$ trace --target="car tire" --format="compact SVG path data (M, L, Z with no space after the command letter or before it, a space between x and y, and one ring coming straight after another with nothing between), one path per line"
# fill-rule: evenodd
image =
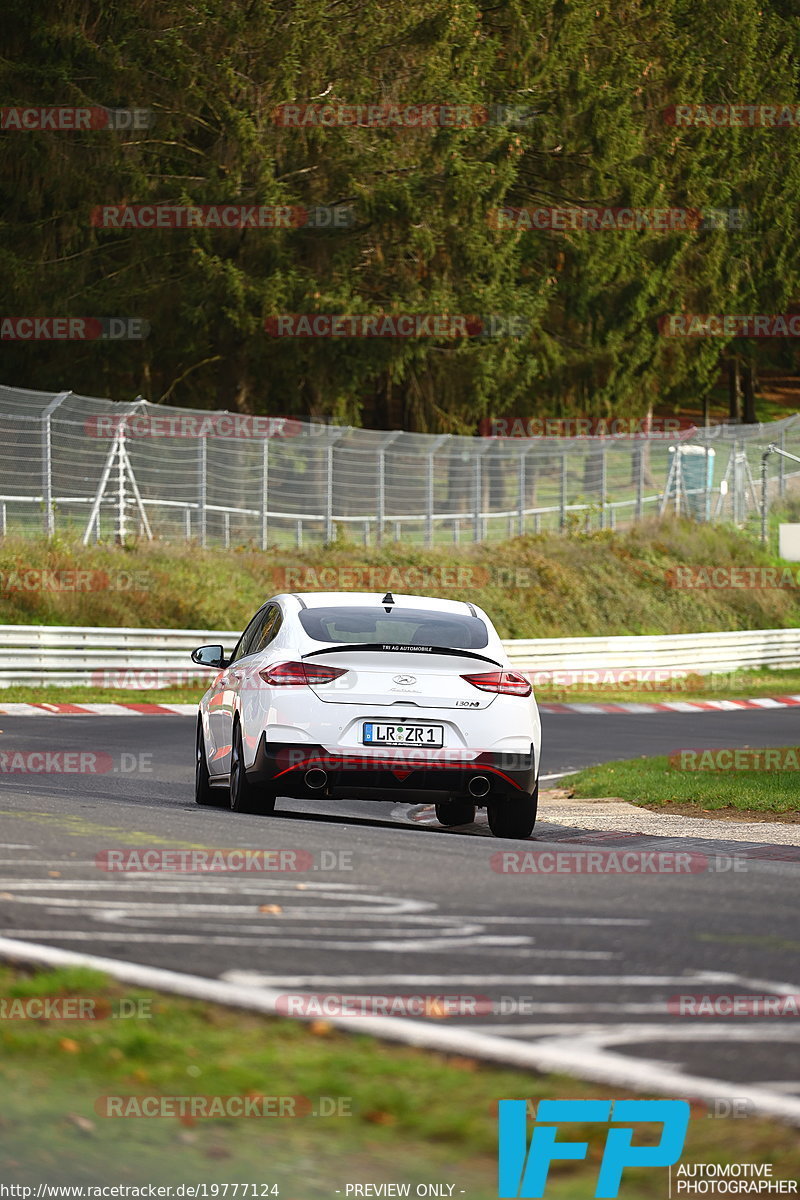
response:
M248 814L271 814L274 810L276 795L264 789L256 787L247 777L244 765L243 741L240 722L236 720L233 727L231 750L229 795L231 811Z
M202 722L198 718L196 740L195 781L195 800L198 805L227 808L229 804L229 796L227 790L223 788L212 788L207 763L204 740L202 729Z
M487 809L488 822L491 833L496 837L518 839L529 837L535 826L538 804L538 780L532 794L523 793L508 797L499 803L490 804Z
M435 811L438 822L444 827L451 827L470 824L475 820L476 806L468 798L455 798L435 804Z

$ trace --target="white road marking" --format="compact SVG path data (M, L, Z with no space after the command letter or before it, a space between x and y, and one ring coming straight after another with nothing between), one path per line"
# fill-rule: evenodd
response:
M555 1039L530 1044L485 1033L444 1026L442 1022L383 1017L341 1017L328 1018L334 1027L443 1053L483 1059L529 1070L562 1073L620 1088L672 1096L689 1096L696 1099L747 1099L753 1112L800 1125L800 1099L755 1086L691 1075L664 1063L654 1064L570 1040L562 1044ZM25 961L48 966L84 966L99 970L129 985L169 992L257 1012L276 1014L279 992L238 987L230 983L14 939L0 938L0 956L13 961Z
M230 970L220 977L225 980L242 986L257 987L282 987L369 986L373 985L449 987L456 991L461 986L511 986L515 985L601 987L634 986L658 987L705 982L705 973L673 976L665 975L579 975L551 974L475 974L471 975L421 974L398 974L298 975L275 975L243 970Z

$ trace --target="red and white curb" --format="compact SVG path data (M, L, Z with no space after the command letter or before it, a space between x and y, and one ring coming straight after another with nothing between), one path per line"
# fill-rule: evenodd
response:
M198 708L197 704L113 703L90 703L84 704L54 703L37 704L27 703L0 703L0 715L25 716L86 715L115 716L150 715L195 715Z
M770 710L800 706L800 695L782 695L784 696L729 700L710 700L676 701L646 703L632 702L610 703L539 703L539 711L556 714L571 712L585 714L624 713L631 714L640 714L662 712L696 713L705 712L724 712L755 709Z
M539 711L549 713L577 713L589 715L610 713L643 714L661 712L697 713L702 712L725 712L743 710L773 710L800 706L800 695L782 695L784 696L729 700L672 701L655 703L627 702L598 704L584 703L539 703ZM25 716L50 715L90 715L113 716L146 715L196 715L198 704L116 703L89 703L83 704L57 703L4 703L0 702L0 715Z

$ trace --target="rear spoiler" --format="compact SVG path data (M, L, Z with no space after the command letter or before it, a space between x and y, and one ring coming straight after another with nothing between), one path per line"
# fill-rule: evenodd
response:
M402 653L427 654L466 658L488 663L494 666L502 668L503 664L489 657L470 651L459 649L405 644L356 643L344 645L334 645L302 655L303 659L325 654L358 651L367 651L389 653Z

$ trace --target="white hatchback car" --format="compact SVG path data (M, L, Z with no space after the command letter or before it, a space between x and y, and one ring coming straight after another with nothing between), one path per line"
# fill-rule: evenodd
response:
M487 615L471 603L388 593L308 593L275 595L262 606L247 627L228 660L221 645L203 646L191 653L194 662L220 671L199 704L196 747L196 803L226 807L238 812L272 813L277 797L331 797L434 802L439 822L450 827L472 822L477 804L487 808L490 830L499 837L529 837L536 820L541 736L539 715L529 680L513 668Z

